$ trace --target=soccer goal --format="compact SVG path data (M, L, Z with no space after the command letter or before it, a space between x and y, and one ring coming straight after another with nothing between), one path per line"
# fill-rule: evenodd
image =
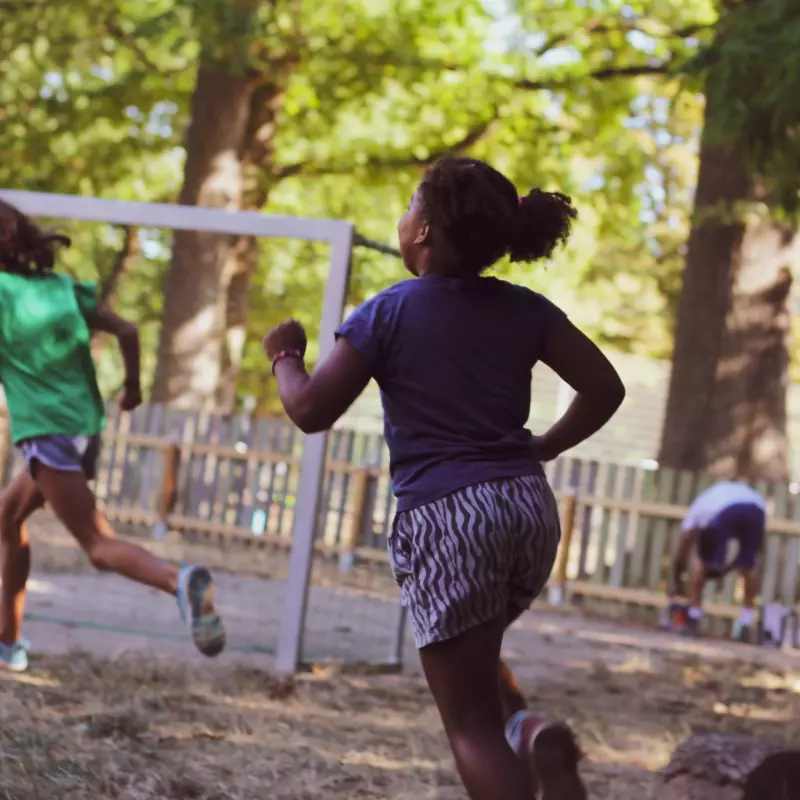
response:
M325 289L319 336L319 357L324 358L333 347L335 330L344 314L355 231L350 223L336 220L276 216L253 212L232 212L195 207L108 200L104 199L8 190L0 190L0 197L32 217L157 229L190 230L231 235L293 239L325 243L329 246L330 266ZM304 640L309 629L309 600L312 569L328 507L322 507L330 440L327 432L304 437L298 457L299 471L292 494L293 519L282 588L262 602L280 604L280 610L275 612L275 643L263 650L274 653L276 669L287 672L296 671L305 661L326 659L325 646L315 647ZM387 643L381 662L399 666L404 640L405 622L395 597L390 599L377 626ZM252 469L252 460L247 462L231 448L227 457L231 459L230 473L241 475ZM362 593L343 600L342 609L359 604L361 618L369 616L370 600ZM318 602L323 608L315 623L317 628L338 616L330 614L330 600L321 595ZM261 535L251 522L259 512L256 500L250 499L252 513L240 529ZM359 613L339 611L338 617L348 614L352 625L358 625ZM198 426L190 436L202 441L203 431ZM126 456L121 469L118 463L116 473L124 472L130 461ZM352 661L366 661L359 653L351 653ZM372 528L371 516L369 521L360 520L361 527ZM249 602L257 605L263 600L255 595ZM139 434L139 444L144 447L147 438ZM245 487L251 479L245 476L240 485ZM149 512L145 508L140 516L143 521ZM127 440L137 442L130 430ZM197 523L200 531L207 522Z

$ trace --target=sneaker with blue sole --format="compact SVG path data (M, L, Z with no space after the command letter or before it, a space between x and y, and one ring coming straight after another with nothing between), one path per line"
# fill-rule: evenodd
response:
M226 638L224 625L214 606L214 583L210 573L205 567L185 566L179 573L177 600L182 619L189 625L194 643L198 650L207 657L217 656L225 648Z
M28 657L28 652L30 645L28 640L20 639L11 645L5 644L0 642L0 667L15 672L23 672L27 670L29 664Z

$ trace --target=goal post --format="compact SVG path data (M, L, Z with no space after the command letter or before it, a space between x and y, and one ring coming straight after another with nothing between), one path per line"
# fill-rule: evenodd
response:
M258 212L228 211L199 207L112 200L99 198L0 189L0 197L29 216L142 227L190 230L232 235L293 239L328 243L330 247L330 269L324 293L323 308L319 337L319 357L326 357L334 345L334 334L343 317L350 274L353 228L350 223L336 220L269 215ZM305 438L297 495L288 573L282 609L275 668L287 672L296 671L300 661L316 529L321 511L321 490L325 467L328 437L326 431Z

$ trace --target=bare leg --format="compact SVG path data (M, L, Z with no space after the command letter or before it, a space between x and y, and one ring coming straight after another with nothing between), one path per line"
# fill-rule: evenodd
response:
M700 609L702 605L702 597L703 591L707 578L707 572L706 567L696 554L692 562L689 601L692 608Z
M513 672L501 658L499 665L499 677L501 697L501 701L503 706L504 718L507 722L514 714L528 709L528 705L521 688Z
M2 590L0 594L0 643L11 645L19 640L25 601L25 589L30 570L31 556L26 521L32 513L43 506L44 499L27 471L18 476L3 493L0 510L0 560L2 564Z
M42 495L62 523L73 536L97 569L117 573L139 583L153 587L175 596L178 588L178 569L164 563L143 548L127 542L116 539L114 531L96 507L95 498L81 472L57 471L39 462L36 470L35 481Z
M523 692L513 672L501 658L499 664L499 675L501 698L504 714L504 718L507 722L515 713L527 710L528 705ZM507 621L505 630L507 631L522 615L524 611L515 606L509 606L506 617Z
M578 770L581 753L573 733L566 725L550 722L527 713L528 705L521 688L512 670L501 659L499 663L499 679L501 698L507 729L511 728L518 754L524 758L528 772L530 792L540 792L535 796L543 800L585 800L586 794ZM508 610L508 628L524 612L514 606Z
M471 800L532 800L530 781L525 766L516 756L506 741L498 671L500 651L505 624L504 618L497 618L468 631L457 638L423 648L420 653L423 668L441 716L456 762L457 767Z
M759 588L758 570L754 569L742 569L741 573L743 584L743 607L746 609L755 609L755 603Z

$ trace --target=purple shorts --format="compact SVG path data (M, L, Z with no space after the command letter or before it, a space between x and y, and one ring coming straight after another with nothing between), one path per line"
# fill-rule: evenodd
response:
M82 472L89 481L95 479L101 439L99 435L74 437L63 435L50 435L23 440L18 444L30 472L34 478L37 464L41 463L54 470L73 472Z
M759 506L748 503L730 505L714 519L709 526L700 532L698 548L701 561L710 567L720 568L726 565L728 542L734 539L738 544L739 550L735 565L743 569L754 569L764 541L766 519L764 510Z

